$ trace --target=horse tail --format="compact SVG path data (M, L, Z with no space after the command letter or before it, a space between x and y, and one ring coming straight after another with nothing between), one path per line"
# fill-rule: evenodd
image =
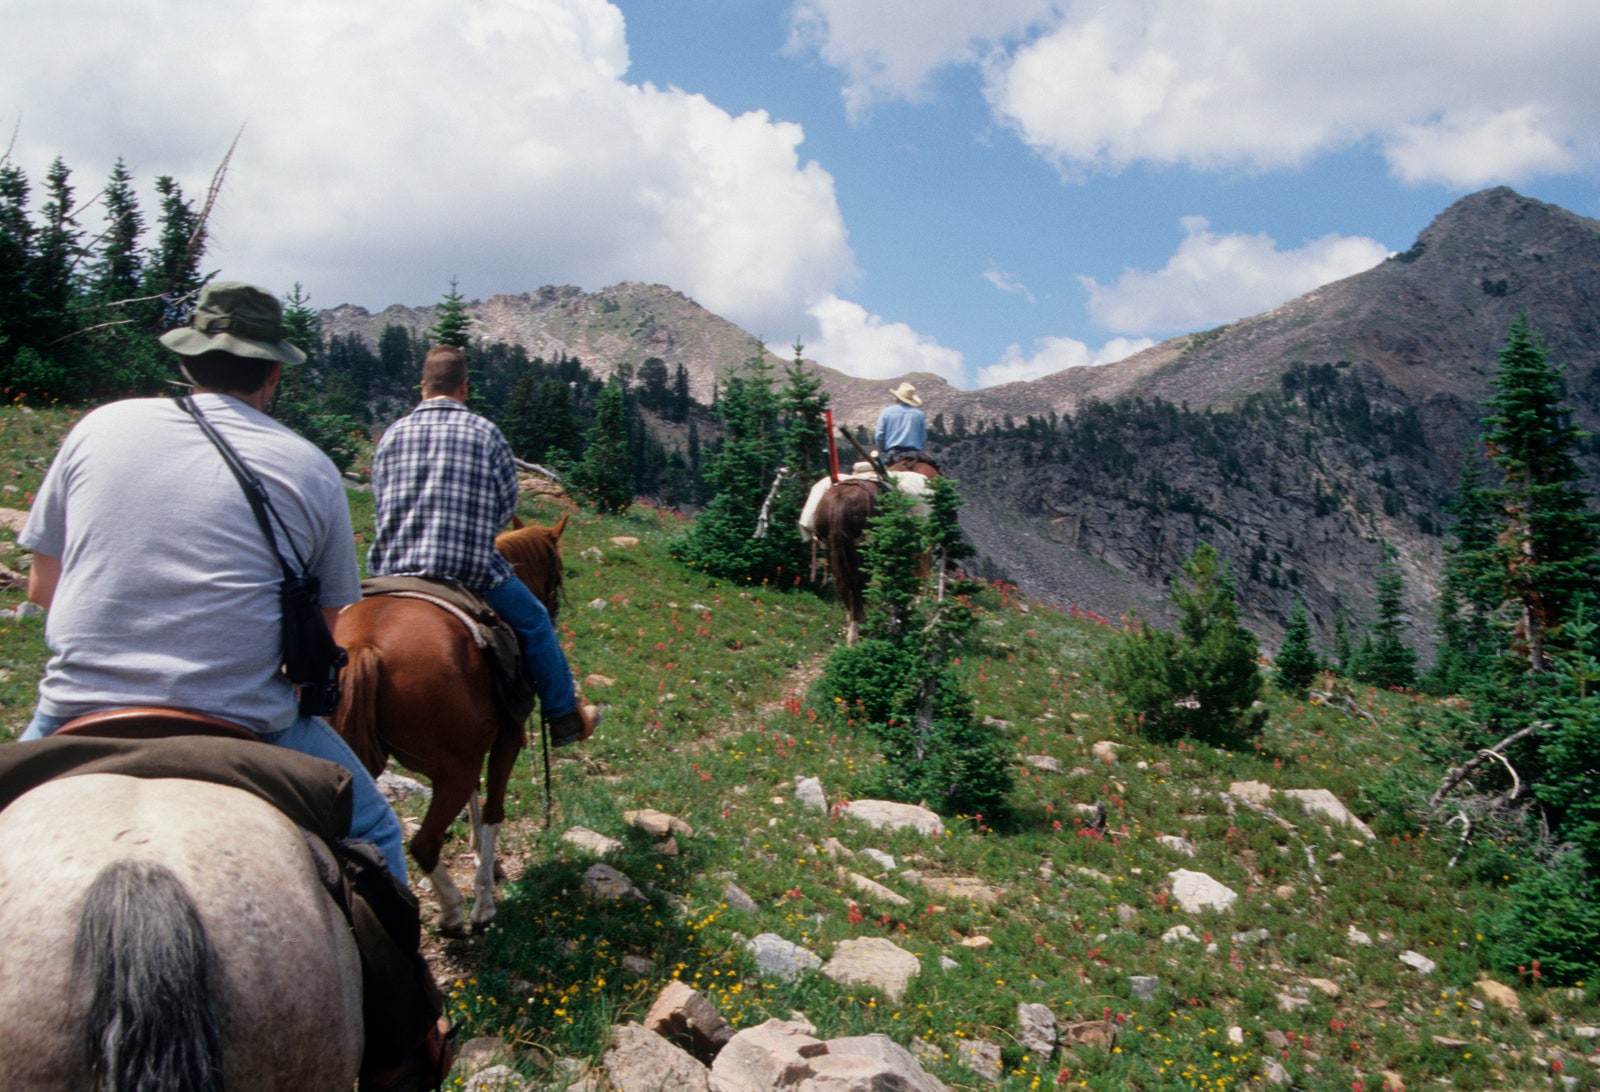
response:
M348 662L341 674L341 700L333 720L333 727L348 744L371 775L376 778L385 767L387 760L378 734L377 695L382 669L382 654L376 646L363 643L347 647Z
M89 997L83 1045L99 1092L160 1092L175 1089L221 1092L223 1086L221 1021L210 991L212 952L196 908L178 877L161 863L124 859L102 868L86 892L74 942L73 973L81 995Z
M857 487L853 486L839 491L824 530L829 567L849 618L858 624L864 620L864 579L861 546L861 539L873 509L876 490L869 487Z

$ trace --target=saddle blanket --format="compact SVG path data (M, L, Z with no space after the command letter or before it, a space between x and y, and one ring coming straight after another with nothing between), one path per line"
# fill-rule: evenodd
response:
M455 581L416 577L395 576L367 578L361 582L363 598L386 595L418 599L430 602L456 617L468 631L479 648L484 650L494 681L495 704L504 725L519 731L533 711L538 699L526 671L517 635L499 617L481 596Z
M799 519L802 541L809 542L814 541L816 510L823 496L834 483L830 477L824 477L816 482L810 490ZM898 492L920 498L930 489L929 478L915 472L890 470L888 474ZM882 481L875 472L868 471L864 473L841 475L839 481L855 480L873 482ZM925 502L919 500L913 511L920 516L926 516L929 511Z

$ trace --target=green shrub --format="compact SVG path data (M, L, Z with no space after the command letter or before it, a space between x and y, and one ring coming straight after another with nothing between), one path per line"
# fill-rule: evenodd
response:
M1488 915L1481 926L1494 963L1503 971L1530 973L1536 962L1540 978L1550 984L1571 983L1600 976L1600 883L1578 853L1563 853L1545 867L1531 867L1512 883L1498 907Z
M1261 733L1266 711L1251 709L1263 692L1262 678L1257 666L1258 648L1255 636L1238 624L1238 610L1230 574L1213 547L1203 543L1183 564L1183 580L1175 583L1170 597L1181 613L1178 633L1137 625L1120 636L1109 652L1107 681L1126 711L1139 717L1143 731L1158 742L1191 737L1222 745L1234 745Z

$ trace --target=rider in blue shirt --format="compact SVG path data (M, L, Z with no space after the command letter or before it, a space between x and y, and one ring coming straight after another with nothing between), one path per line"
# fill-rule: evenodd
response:
M922 403L913 385L908 382L903 382L890 392L897 401L881 412L876 426L875 443L885 466L919 455L926 442L926 420L920 408Z

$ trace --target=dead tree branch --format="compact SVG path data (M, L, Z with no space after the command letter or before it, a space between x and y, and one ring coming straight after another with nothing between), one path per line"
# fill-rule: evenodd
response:
M1514 786L1513 791L1505 798L1506 802L1514 801L1521 792L1521 782L1502 753L1503 749L1549 726L1549 722L1537 722L1523 728L1502 740L1490 748L1480 750L1476 756L1461 766L1453 769L1429 800L1428 805L1430 809L1438 807L1442 798L1480 766L1492 759L1500 761L1512 774Z

